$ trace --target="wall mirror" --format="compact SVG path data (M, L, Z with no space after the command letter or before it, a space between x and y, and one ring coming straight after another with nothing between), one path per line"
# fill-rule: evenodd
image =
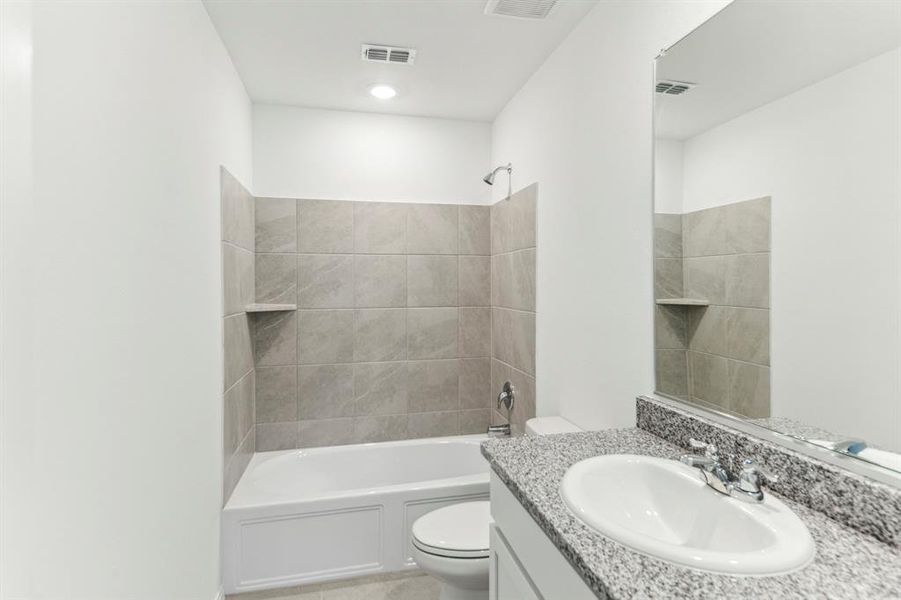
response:
M655 352L657 393L730 416L901 472L901 1L798 1L736 0L656 60L655 129Z

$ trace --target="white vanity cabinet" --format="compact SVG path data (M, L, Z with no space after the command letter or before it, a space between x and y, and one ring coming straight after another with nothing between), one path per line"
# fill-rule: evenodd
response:
M492 522L490 535L491 556L490 563L490 600L598 600L595 595L498 477L492 471L490 489Z

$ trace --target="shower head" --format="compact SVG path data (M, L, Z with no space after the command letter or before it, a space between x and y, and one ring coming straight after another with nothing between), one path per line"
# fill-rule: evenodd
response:
M506 170L508 177L508 199L511 194L512 186L512 163L508 163L508 164L497 167L490 173L483 177L484 182L489 185L493 185L497 173L502 170Z

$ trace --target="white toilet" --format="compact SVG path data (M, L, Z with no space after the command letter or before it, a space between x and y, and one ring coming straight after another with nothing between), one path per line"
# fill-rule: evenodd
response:
M420 568L442 582L440 600L487 600L489 593L489 540L490 504L487 500L450 505L425 514L414 522L412 529L413 557ZM582 431L578 427L561 417L542 417L528 420L525 428L527 436Z
M489 575L489 538L490 506L488 500L455 504L435 510L417 519L412 527L413 557L420 568L442 582L440 600L484 600L488 599Z

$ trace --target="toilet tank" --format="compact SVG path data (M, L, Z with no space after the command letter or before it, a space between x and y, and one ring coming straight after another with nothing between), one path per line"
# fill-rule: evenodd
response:
M525 427L526 435L534 435L532 436L564 433L577 432L582 431L582 429L560 416L550 416L546 417L538 417L527 420Z

